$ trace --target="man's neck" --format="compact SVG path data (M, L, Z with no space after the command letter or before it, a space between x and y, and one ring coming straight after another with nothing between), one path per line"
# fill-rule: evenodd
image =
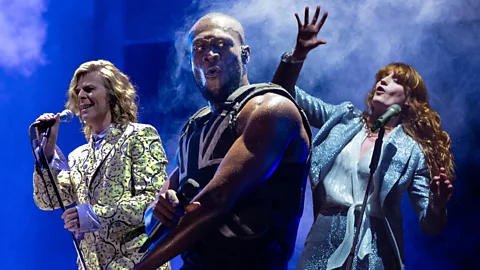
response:
M211 111L215 111L221 108L226 103L222 102L220 103L212 101L208 101L208 106L209 106ZM239 85L236 90L231 93L233 93L239 89L239 88L243 86L248 85L250 84L246 76L244 76L241 80Z
M112 121L111 122L111 118L112 118L110 114L108 114L100 121L98 121L98 122L91 125L93 133L98 134L99 134L110 126Z

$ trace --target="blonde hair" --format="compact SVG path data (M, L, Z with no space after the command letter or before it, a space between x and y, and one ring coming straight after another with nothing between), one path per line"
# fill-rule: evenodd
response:
M452 180L455 178L453 156L451 152L451 140L448 134L441 127L441 123L439 114L431 108L428 101L426 85L418 72L412 67L403 63L392 63L379 70L376 74L376 83L393 72L397 78L399 83L404 87L408 104L406 108L402 110L402 126L406 133L421 145L422 150L429 167L431 177L439 174L441 166L445 168L447 176ZM363 119L369 129L372 124L372 100L375 93L375 83L373 88L369 93L365 101L367 108L362 114Z
M108 99L113 123L117 123L124 124L137 121L138 108L136 104L137 95L134 87L127 76L123 73L110 62L105 60L97 60L83 63L78 67L73 76L67 93L68 99L65 107L75 113L80 119L80 112L78 102L78 96L76 90L80 78L91 72L97 72L104 78L104 86L108 92ZM83 128L83 131L88 141L92 133L92 127L86 123Z

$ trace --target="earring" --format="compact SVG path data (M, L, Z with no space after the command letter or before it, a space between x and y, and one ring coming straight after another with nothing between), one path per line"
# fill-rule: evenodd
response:
M249 53L245 46L242 46L242 52L241 54L243 63L246 64L248 60L249 56Z

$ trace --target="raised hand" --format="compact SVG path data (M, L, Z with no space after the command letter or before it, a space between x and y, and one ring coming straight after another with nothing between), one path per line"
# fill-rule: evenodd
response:
M309 52L320 45L326 44L326 40L318 40L317 37L319 32L328 16L328 12L324 12L322 17L318 22L318 18L320 13L320 6L317 6L315 13L311 22L309 20L309 8L308 5L305 9L304 23L301 22L299 15L295 13L298 25L298 32L296 45L293 52L292 57L296 60L304 60Z
M453 186L450 181L447 177L445 173L445 168L441 167L443 168L440 168L440 174L436 176L434 176L430 183L430 188L431 192L445 203L449 200L450 200L453 190Z

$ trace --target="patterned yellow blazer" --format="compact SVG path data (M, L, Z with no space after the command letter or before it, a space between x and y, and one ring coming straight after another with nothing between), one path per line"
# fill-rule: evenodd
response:
M107 269L132 269L142 256L138 251L146 238L143 216L146 208L155 198L167 179L166 170L167 159L158 134L153 126L142 124L131 123L127 124L112 124L95 154L92 137L88 143L79 147L69 154L68 159L69 170L54 172L64 204L90 204L101 223L100 231L86 233L80 245L88 270ZM46 181L46 186L37 171L33 178L35 203L41 210L52 210L52 202L55 208L59 208L58 201L54 195L54 191L45 169L41 169ZM170 269L169 263L160 269Z

